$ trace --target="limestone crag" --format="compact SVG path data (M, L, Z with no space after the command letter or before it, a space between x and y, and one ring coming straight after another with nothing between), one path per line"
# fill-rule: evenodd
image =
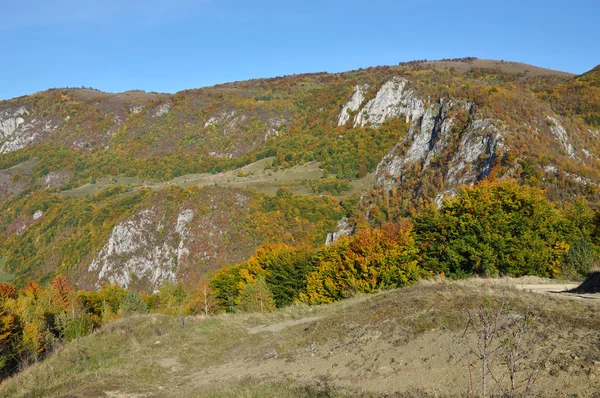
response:
M361 86L357 86L353 96L340 113L338 123L347 120L348 110L354 111L360 109L354 120L355 126L367 126L376 127L395 117L404 117L410 126L406 136L389 151L379 164L375 172L374 185L384 194L402 186L406 178L415 177L421 179L434 168L441 177L441 188L436 193L436 200L439 204L444 196L453 195L458 187L463 184L473 184L489 175L494 161L502 153L508 149L504 137L504 128L502 122L483 117L478 113L474 104L466 100L450 98L442 98L435 100L419 98L405 78L396 77L382 85L375 97L364 105L357 105L362 95ZM335 242L340 236L352 234L354 227L349 220L345 219L339 223L335 232L328 235L327 243Z
M336 227L336 231L328 234L326 240L326 246L336 242L338 240L343 236L348 236L352 235L355 231L355 227L350 221L347 217L343 217L338 223Z
M412 122L407 135L383 159L377 168L375 176L376 184L388 190L403 180L408 165L418 163L422 174L435 162L436 167L443 167L446 171L444 175L444 185L447 191L452 191L460 184L473 184L488 174L499 149L505 149L503 134L494 121L478 119L473 104L468 101L442 98L428 106L424 114L413 113ZM456 117L469 120L465 126L456 126ZM455 134L454 128L461 128L460 134ZM440 159L450 159L444 164L440 164Z
M167 114L171 111L172 107L170 104L166 103L165 104L161 104L156 110L153 117L159 117Z
M14 108L10 108L0 111L0 153L3 154L18 150L24 147L36 137L34 136L27 136L26 131L28 126L25 122L25 119L30 113L24 106Z
M6 139L14 133L17 128L25 122L24 116L28 115L29 111L25 107L21 106L16 108L0 111L0 142Z
M408 80L400 77L396 77L383 84L376 94L375 98L371 100L359 111L354 120L354 126L377 126L394 117L405 116L407 122L417 119L423 115L425 111L425 105L422 99L419 98L414 91L408 87Z
M169 235L164 240L165 229L158 209L145 209L140 213L121 222L115 226L108 241L89 267L90 272L98 272L98 286L105 283L116 284L122 287L128 287L132 282L132 278L143 280L152 287L157 287L168 281L175 281L175 268L177 264L176 248L180 245L174 243L175 237Z
M370 87L367 85L357 85L355 88L355 92L347 104L343 107L338 119L338 126L344 125L349 121L351 116L351 112L355 112L359 110L361 105L364 101L364 95L366 91Z
M247 238L247 232L241 227L233 227L235 220L243 219L247 216L250 193L242 192L224 198L219 191L207 190L201 202L179 203L174 207L157 204L145 208L117 223L113 228L105 244L97 253L87 268L88 274L93 282L90 288L97 288L106 284L117 284L123 287L134 286L152 291L168 281L177 281L189 276L189 272L198 272L217 268L226 263L242 261L250 255L255 248L255 243Z
M51 116L40 119L34 117L28 118L30 111L21 105L20 107L11 108L0 110L0 154L4 154L22 149L28 146L39 138L57 129L58 125Z
M559 120L551 116L547 116L547 120L550 128L551 133L560 143L562 147L570 158L576 158L575 152L571 143L570 142L568 133L565 129L561 124Z

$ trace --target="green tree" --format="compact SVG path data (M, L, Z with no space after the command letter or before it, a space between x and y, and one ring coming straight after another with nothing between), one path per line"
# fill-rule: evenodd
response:
M556 276L561 273L561 260L570 247L567 242L565 218L546 198L542 189L521 186L514 181L500 181L490 182L484 181L476 186L462 188L456 197L446 200L441 209L430 208L417 215L415 222L416 240L422 248L423 256L422 266L433 272L442 272L455 276L476 274L488 276L499 275L519 276L524 275L536 275L544 277Z
M141 294L134 292L129 291L123 299L120 308L123 314L123 315L142 314L148 313L149 309L147 304Z
M273 311L276 307L272 292L270 290L263 276L256 278L256 282L247 284L243 288L238 299L238 307L241 311L248 312L257 312L264 313Z

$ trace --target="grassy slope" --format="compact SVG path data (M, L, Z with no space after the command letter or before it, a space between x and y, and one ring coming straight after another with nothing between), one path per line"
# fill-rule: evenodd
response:
M283 170L265 170L265 163L272 162L273 158L269 157L234 170L214 174L208 173L183 175L164 182L145 181L137 177L120 176L113 179L106 177L93 184L88 183L74 189L61 192L61 194L74 197L84 197L98 193L109 188L121 185L128 185L149 187L154 190L159 190L169 186L178 186L184 188L195 186L211 186L215 185L234 188L250 188L264 194L275 194L279 188L286 188L297 194L311 194L310 190L302 181L317 181L322 179L323 171L320 167L318 162L310 162ZM374 173L370 173L366 177L354 180L349 183L352 189L340 196L345 197L368 188Z
M505 284L472 280L464 282L430 283L370 296L362 296L331 305L314 307L295 306L267 315L224 315L208 318L187 318L183 328L178 318L154 315L127 318L108 325L95 334L66 345L48 358L0 385L0 396L139 397L223 396L338 396L363 393L367 396L396 392L409 396L464 396L470 388L464 347L458 342L467 320L466 310L474 310L489 297L506 297L510 305L504 320L513 320L527 308L541 308L541 320L527 336L542 339L535 346L535 353L550 348L551 354L544 359L536 386L543 396L566 396L576 393L588 396L595 391L594 384L600 376L600 348L597 344L597 332L600 320L589 315L598 311L599 301L552 297L518 291ZM475 365L472 371L477 386L478 364L471 358Z

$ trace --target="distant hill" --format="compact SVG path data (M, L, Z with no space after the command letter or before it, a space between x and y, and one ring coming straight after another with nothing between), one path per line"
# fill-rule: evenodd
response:
M90 89L55 89L0 102L0 257L5 258L5 269L22 282L32 277L43 280L61 271L85 288L113 282L151 290L170 278L192 283L206 272L249 256L256 247L269 242L314 245L324 242L328 232L338 232L329 239L352 231L357 223L377 224L408 215L416 209L454 194L460 185L477 183L481 179L511 177L527 184L545 187L551 199L570 200L582 195L597 203L600 178L600 93L598 68L579 76L512 62L467 58L441 61L419 61L333 74L319 73L250 80L179 92L174 95L133 91L113 95Z

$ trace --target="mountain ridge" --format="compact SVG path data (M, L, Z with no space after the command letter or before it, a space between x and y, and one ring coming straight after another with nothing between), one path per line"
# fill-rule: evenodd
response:
M515 74L522 73L527 70L536 74L543 74L572 77L577 76L581 76L576 73L541 67L530 64L513 61L500 61L492 59L486 59L471 57L464 57L451 59L431 60L400 62L399 65L385 65L354 69L338 72L328 72L324 71L320 72L297 73L272 77L259 77L236 81L217 83L211 85L194 88L185 89L174 92L164 92L148 91L141 88L135 88L116 92L106 91L90 87L56 87L10 98L0 100L0 103L20 99L26 97L44 93L48 91L63 90L75 90L87 91L95 93L119 96L122 95L142 95L169 96L188 91L215 88L259 80L272 80L289 77L299 76L322 75L341 75L367 69L380 68L386 68L400 66L408 66L418 64L423 64L429 66L436 66L442 69L448 69L453 66L468 64L470 68L479 67L499 66L509 73L511 68ZM600 65L599 65L580 75L599 69ZM469 62L464 61L464 60L473 59Z
M318 73L242 81L167 95L134 91L113 95L89 89L56 89L0 103L0 198L4 199L0 228L4 242L0 247L9 270L43 279L60 271L93 287L105 265L90 266L113 237L134 237L144 228L126 221L152 210L148 201L134 213L108 198L138 196L147 186L164 192L203 173L216 176L214 182L227 192L235 181L247 181L243 187L268 182L271 195L277 191L283 203L291 198L289 191L305 194L328 192L337 194L327 206L329 232L318 226L311 244L322 243L337 221L348 234L362 222L374 225L404 217L429 202L452 196L462 184L470 185L487 178L514 178L525 184L545 187L551 199L572 200L582 195L597 203L600 179L600 145L596 120L600 100L593 73L576 76L563 73L544 74L545 69L517 63L466 58L457 60L416 61L392 67L376 67L335 74ZM170 264L164 275L177 275L183 260L170 262L171 254L198 251L160 234L159 224L141 234L149 239L138 248L145 253L166 245L169 255L148 260L151 274L163 264ZM100 230L86 214L69 214L80 206L96 206L112 213ZM127 277L128 260L115 251L110 268ZM72 221L72 226L43 215L62 205ZM244 249L242 255L223 256L237 262L261 244L278 241L269 235ZM304 181L293 177L300 167L312 162L320 167ZM372 185L363 187L362 193L343 193L350 185L373 174ZM288 206L284 210L284 228L292 228L294 209ZM210 228L214 234L236 228L233 222ZM80 234L87 229L100 231L93 242ZM268 220L274 209L267 207L255 213ZM53 231L42 241L36 238L38 229ZM79 247L79 258L66 255L71 246ZM114 235L118 229L128 225L128 233ZM65 244L63 253L47 249ZM224 263L211 263L202 269L214 269ZM30 258L22 253L45 253ZM246 231L255 234L259 224ZM145 279L145 270L136 276Z

